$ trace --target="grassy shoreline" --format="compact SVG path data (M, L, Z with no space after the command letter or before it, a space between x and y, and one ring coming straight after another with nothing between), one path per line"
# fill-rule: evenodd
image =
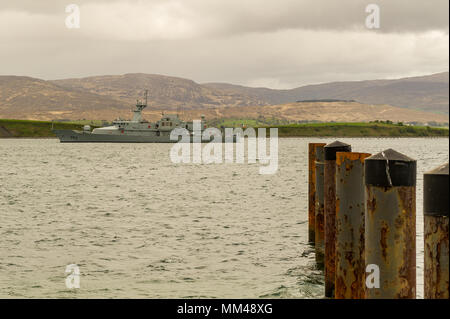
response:
M297 124L274 126L278 128L278 136L281 137L387 137L449 137L449 130L446 128L441 128L425 126L407 126L400 124L372 123L313 123L311 124Z
M385 137L449 137L449 130L446 128L440 128L424 126L407 126L399 124L375 123L312 123L308 124L291 124L281 125L259 126L268 128L273 127L278 128L278 137ZM56 138L51 130L52 126L52 121L46 121L18 120L8 119L0 119L0 138ZM74 129L78 130L82 129L83 125L79 123L67 122L53 122L54 129Z
M0 119L0 138L57 138L52 131L52 123L54 129L82 129L83 125L74 123L66 122L37 121L27 120L4 119Z

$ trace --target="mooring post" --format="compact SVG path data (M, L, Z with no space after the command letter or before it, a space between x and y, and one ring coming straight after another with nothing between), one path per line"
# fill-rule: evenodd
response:
M324 210L325 232L325 297L334 297L335 281L335 256L336 234L336 154L338 152L351 152L351 146L347 144L337 141L326 145L324 149L325 166L324 171Z
M324 219L324 153L324 148L325 144L321 145L317 145L315 148L315 153L316 157L315 166L316 171L315 174L316 178L315 189L315 253L317 267L320 269L324 269L324 252L325 248Z
M365 199L366 205L365 228L365 257L366 267L374 271L366 274L366 290L365 294L367 299L383 299L416 298L416 292L416 161L391 149L389 149L365 159L365 186L366 192Z
M426 299L449 299L449 164L447 163L436 168L424 174L424 254L424 294Z
M365 159L371 155L366 153L342 152L336 153L336 264L335 299L364 299L365 283L364 240L365 232L364 222L365 218L364 163Z
M316 146L324 146L326 143L309 143L308 146L308 242L314 245L315 239L315 190L316 177L315 159L316 155L315 154L315 150Z

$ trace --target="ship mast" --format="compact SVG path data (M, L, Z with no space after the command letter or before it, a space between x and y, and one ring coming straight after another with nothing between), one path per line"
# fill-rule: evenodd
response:
M146 106L147 108L147 104L148 90L145 90L145 103L143 103L139 100L137 100L136 107L137 108L133 111L134 113L132 122L141 122L142 120L142 111Z

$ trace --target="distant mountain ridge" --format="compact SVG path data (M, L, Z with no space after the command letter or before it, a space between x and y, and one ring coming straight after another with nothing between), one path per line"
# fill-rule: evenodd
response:
M385 80L338 82L304 86L288 90L280 90L265 88L254 88L224 83L212 83L200 84L187 79L162 75L135 73L120 75L109 75L70 79L52 80L47 81L23 76L0 76L0 117L7 118L40 119L79 119L86 116L97 119L110 119L120 115L129 116L129 111L133 106L137 98L141 98L144 90L149 89L148 111L153 113L160 110L185 111L202 109L215 110L226 108L236 109L243 107L242 114L247 107L277 105L316 100L329 101L356 101L363 104L374 105L390 105L448 115L448 101L449 97L448 82L449 72L445 72L432 75L392 80Z
M186 109L203 108L210 108L228 106L267 105L267 101L243 95L235 94L230 94L219 89L214 89L197 83L191 80L163 75L134 73L133 74L97 76L78 79L67 79L50 81L51 83L68 89L87 92L104 96L108 96L124 102L133 104L137 98L141 97L144 89L148 89L148 102L149 108L168 109L172 109L182 108Z
M367 104L388 104L394 106L445 114L449 114L449 71L430 75L390 80L378 80L335 82L312 85L308 85L289 90L276 90L261 88L250 88L228 84L214 83L205 84L206 86L231 92L239 92L261 97L270 96L271 104L282 104L300 100L330 99L347 100L353 100Z

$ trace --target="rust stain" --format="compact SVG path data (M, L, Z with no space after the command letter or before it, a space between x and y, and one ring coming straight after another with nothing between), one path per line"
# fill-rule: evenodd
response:
M381 234L380 238L380 242L382 253L383 258L386 263L387 257L387 238L389 230L389 227L384 221L382 226L380 230Z
M372 192L370 192L368 193L369 197L366 202L367 204L367 210L368 212L373 214L376 210L377 205L376 204L376 198L374 197Z
M336 209L335 207L336 212L336 216L339 215L340 209L340 199L336 197L335 202Z
M345 289L336 289L335 294L335 298L338 299L346 299L346 293ZM337 276L336 281L336 287L345 287L345 282L343 277L341 276Z
M449 218L445 216L432 216L424 215L424 247L425 251L424 258L424 290L426 299L449 299Z
M351 163L353 161L361 161L362 164L366 158L372 155L368 153L348 152L337 152L336 155L336 164L339 166L343 164L346 159Z

